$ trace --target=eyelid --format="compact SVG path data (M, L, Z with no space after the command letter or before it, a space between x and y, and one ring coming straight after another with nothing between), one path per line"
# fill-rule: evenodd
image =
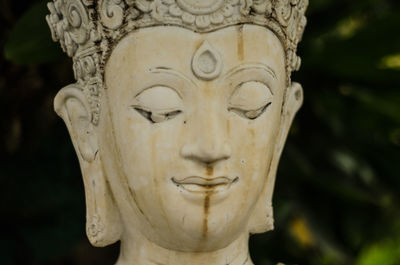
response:
M148 111L138 106L133 106L131 107L135 110L146 119L153 123L158 123L169 120L174 118L182 112L181 110L178 110L166 112L158 112Z
M182 98L176 90L168 86L162 85L155 85L141 91L140 93L135 96L135 104L133 105L138 105L148 110L166 111L171 110L183 108Z
M157 123L172 119L181 113L182 113L183 105L182 99L175 89L165 86L161 85L157 85L148 88L139 93L135 98L135 103L130 106L130 108L135 110L142 116L153 123Z
M268 85L261 81L255 80L243 82L238 85L232 94L229 100L229 107L240 108L248 111L255 110L263 106L267 103L271 101L273 97L271 90Z
M229 100L229 104L228 111L232 111L244 118L253 120L261 116L272 103L273 94L268 86L264 83L256 80L251 80L253 81L243 82L239 85L237 87Z
M261 107L253 110L245 110L233 107L228 109L229 111L233 111L234 112L240 116L247 119L254 120L261 116L272 103L273 102L270 102Z

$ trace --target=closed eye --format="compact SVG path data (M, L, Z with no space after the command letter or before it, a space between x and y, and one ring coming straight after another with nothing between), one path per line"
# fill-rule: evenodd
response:
M233 112L244 118L252 120L256 119L263 114L266 110L272 103L273 95L268 85L262 82L258 81L248 81L243 83L239 84L229 100L228 110Z
M146 119L153 123L158 123L166 121L174 118L183 112L181 110L177 110L166 112L162 112L160 111L156 112L148 110L146 110L143 108L136 106L133 107L133 108Z
M253 110L246 110L238 108L232 107L228 109L228 110L233 112L244 118L251 119L249 120L254 120L261 116L271 104L271 102L269 102L269 103L260 108Z
M183 108L183 103L181 98L177 92L173 89L169 87L161 85L157 85L146 89L139 94L135 97L134 101L137 101L129 108L133 109L143 117L150 121L152 123L158 123L173 119L181 113Z

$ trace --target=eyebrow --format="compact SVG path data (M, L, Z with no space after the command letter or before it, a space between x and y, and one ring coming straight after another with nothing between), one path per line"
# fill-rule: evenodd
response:
M178 71L173 69L169 67L162 66L158 66L158 67L151 68L150 67L149 72L154 73L164 73L173 75L185 80L186 81L192 84L196 87L197 87L196 83L188 77Z
M250 69L260 69L268 73L275 79L277 79L275 71L269 66L261 63L253 63L249 64L243 64L233 68L226 73L224 74L223 78L227 78L227 77L235 74L242 71Z

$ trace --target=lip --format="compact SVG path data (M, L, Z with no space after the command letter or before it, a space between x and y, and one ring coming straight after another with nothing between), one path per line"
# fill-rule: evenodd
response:
M182 179L174 178L176 177L171 178L172 183L179 188L183 195L187 198L191 200L199 199L203 199L205 195L210 195L215 200L219 201L224 198L226 198L232 185L238 181L240 177L231 178L224 176L213 178L207 178L196 176L191 176Z

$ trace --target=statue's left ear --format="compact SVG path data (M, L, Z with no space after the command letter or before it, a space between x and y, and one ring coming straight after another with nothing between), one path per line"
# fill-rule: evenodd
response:
M283 106L282 113L282 117L278 141L277 142L278 146L276 146L275 151L274 159L279 160L281 154L288 134L290 130L293 120L297 112L300 108L303 102L303 90L301 84L293 82L290 87L288 87L286 94L286 98Z
M259 199L255 208L249 224L249 231L251 234L262 233L273 229L273 217L272 198L275 182L276 173L280 157L288 134L293 120L303 101L303 93L302 86L298 83L292 83L290 87L287 88L285 99L282 109L282 115L279 133L278 132L273 155L264 189Z
M54 102L54 107L57 114L64 120L69 132L81 165L85 163L91 163L95 158L98 149L97 134L91 120L91 112L87 101L82 89L78 84L73 84L61 89L56 96Z
M54 102L54 106L57 113L64 121L68 129L79 160L83 177L85 187L86 205L87 214L86 227L87 235L93 246L105 246L113 243L120 239L122 229L119 212L112 196L102 165L101 155L98 151L98 132L97 128L91 121L91 111L83 90L78 83L66 87L59 91Z

